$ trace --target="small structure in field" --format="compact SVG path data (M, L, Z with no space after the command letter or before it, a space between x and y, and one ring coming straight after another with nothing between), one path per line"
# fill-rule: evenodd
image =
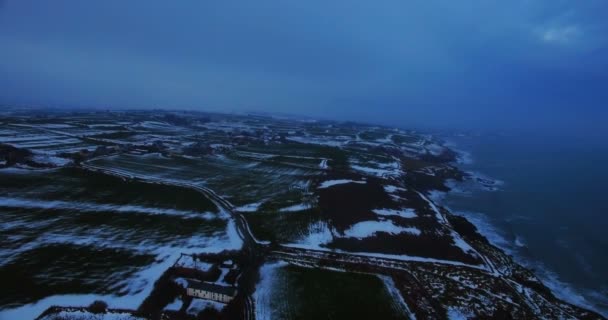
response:
M213 264L202 261L195 255L182 253L176 261L173 266L174 268L178 268L193 269L205 272L209 271Z
M223 286L210 283L203 282L192 280L188 280L187 295L192 297L215 301L228 304L235 297L238 292L236 288L232 287Z

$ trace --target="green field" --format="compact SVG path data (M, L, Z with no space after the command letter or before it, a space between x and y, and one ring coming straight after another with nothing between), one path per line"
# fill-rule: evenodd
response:
M313 269L291 266L285 266L274 269L273 274L272 286L261 296L262 303L259 312L263 314L272 314L272 319L404 319L406 315L402 307L389 293L382 280L373 275L350 273L317 269Z

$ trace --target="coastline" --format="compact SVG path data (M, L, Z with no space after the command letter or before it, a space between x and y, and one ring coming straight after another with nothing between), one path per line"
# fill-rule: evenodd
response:
M396 289L418 319L454 317L505 318L528 319L533 318L606 319L597 313L561 300L532 271L514 260L507 250L500 249L489 234L481 235L473 220L450 212L429 198L441 195L433 190L456 193L460 186L456 181L482 185L486 191L497 191L502 185L489 177L454 166L458 155L434 136L402 132L396 129L324 125L303 128L290 138L304 142L290 143L248 143L238 149L241 141L228 134L219 142L229 142L236 147L216 155L204 147L199 158L184 158L184 146L191 146L188 142L167 146L167 157L158 152L159 148L143 149L109 157L107 153L99 151L104 158L84 157L79 164L92 175L57 175L33 185L26 179L4 179L17 186L11 191L18 203L22 194L30 192L33 199L52 199L65 208L60 214L70 218L93 201L113 204L120 199L153 207L189 210L201 209L201 193L224 214L229 211L233 213L228 225L218 221L216 230L188 229L189 225L201 227L208 222L177 221L174 214L157 221L149 216L154 211L145 209L145 216L135 213L120 222L124 228L111 231L111 236L65 232L60 248L73 251L83 238L95 242L84 249L118 263L100 269L104 274L111 268L134 268L120 263L123 257L102 250L114 244L114 234L136 234L121 243L126 252L140 252L141 237L148 238L149 230L161 230L167 234L157 238L145 250L144 254L169 246L188 251L203 248L222 247L223 239L239 239L254 245L243 248L243 254L248 256L241 269L251 274L238 284L241 297L229 308L247 314L253 313L251 295L258 267L265 259L283 261L301 267L390 276ZM161 312L174 298L168 296L165 302L151 303L159 297L167 277L177 274L145 272L146 283L132 288L155 287L137 308L146 312ZM90 200L86 194L75 198L77 205L70 206L57 190L88 190L104 196ZM41 274L53 276L44 260L39 267L23 277L24 281L7 282L19 293L20 284ZM256 128L270 124L246 118L240 122L227 122L238 131L246 124ZM82 225L82 219L56 226L59 234L68 227L76 229ZM172 131L161 140L170 143L189 137L189 132L176 138ZM20 265L18 259L6 273L10 279ZM282 190L257 193L274 183ZM108 220L83 225L93 229L106 224ZM133 276L115 273L118 281L129 281ZM142 262L138 270L150 270L151 260ZM104 187L86 189L91 182L103 183ZM81 291L105 293L92 286ZM112 183L98 177L101 173L111 176ZM184 200L180 200L185 188L192 189ZM46 241L33 244L46 251ZM149 133L143 133L139 141L149 141ZM153 222L141 227L134 227L143 220ZM248 175L256 165L260 167L252 177ZM231 188L246 182L247 189ZM61 289L65 281L59 280L55 288ZM203 138L215 139L216 131ZM218 234L226 227L227 238ZM460 162L473 162L470 155ZM140 292L125 292L130 298ZM81 265L76 265L73 270L81 273ZM38 214L37 220L45 220L47 216ZM146 121L132 124L136 129ZM159 186L150 189L139 184ZM186 241L173 245L174 239ZM319 210L310 210L311 202ZM301 297L293 297L295 303L299 303ZM501 164L503 157L495 157ZM105 279L99 285L107 286Z
M463 173L465 178L461 181L451 179L447 180L445 184L449 191L442 191L436 190L431 192L431 198L434 202L448 210L452 215L463 218L474 226L477 232L492 245L513 259L515 263L531 271L554 296L563 301L597 313L603 317L608 318L608 309L601 307L589 300L586 296L595 296L602 297L602 293L597 290L587 290L560 279L560 275L541 260L535 257L526 257L521 253L521 249L527 249L527 241L522 235L518 235L514 230L505 230L489 215L481 210L463 210L451 205L449 199L455 195L475 200L475 192L502 192L501 187L508 183L488 176L483 172L476 171L464 167L474 165L475 161L473 152L464 148L452 140L441 137L445 147L453 151L456 155L455 167Z

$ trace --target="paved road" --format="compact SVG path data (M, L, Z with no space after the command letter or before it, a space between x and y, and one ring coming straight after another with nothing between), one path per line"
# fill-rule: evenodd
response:
M340 264L359 264L397 270L406 270L417 264L434 264L468 268L487 272L488 270L484 265L474 265L456 261L415 257L404 257L399 259L387 257L375 256L363 253L354 253L323 250L318 250L285 246L276 246L268 253L273 257L284 260L306 262L315 262L323 264L331 263Z

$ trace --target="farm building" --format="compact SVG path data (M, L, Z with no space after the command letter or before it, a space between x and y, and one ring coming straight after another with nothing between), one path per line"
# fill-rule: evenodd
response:
M237 288L224 286L208 283L192 280L188 280L187 295L192 297L210 300L219 302L223 303L227 303L231 301L235 297L237 293Z

